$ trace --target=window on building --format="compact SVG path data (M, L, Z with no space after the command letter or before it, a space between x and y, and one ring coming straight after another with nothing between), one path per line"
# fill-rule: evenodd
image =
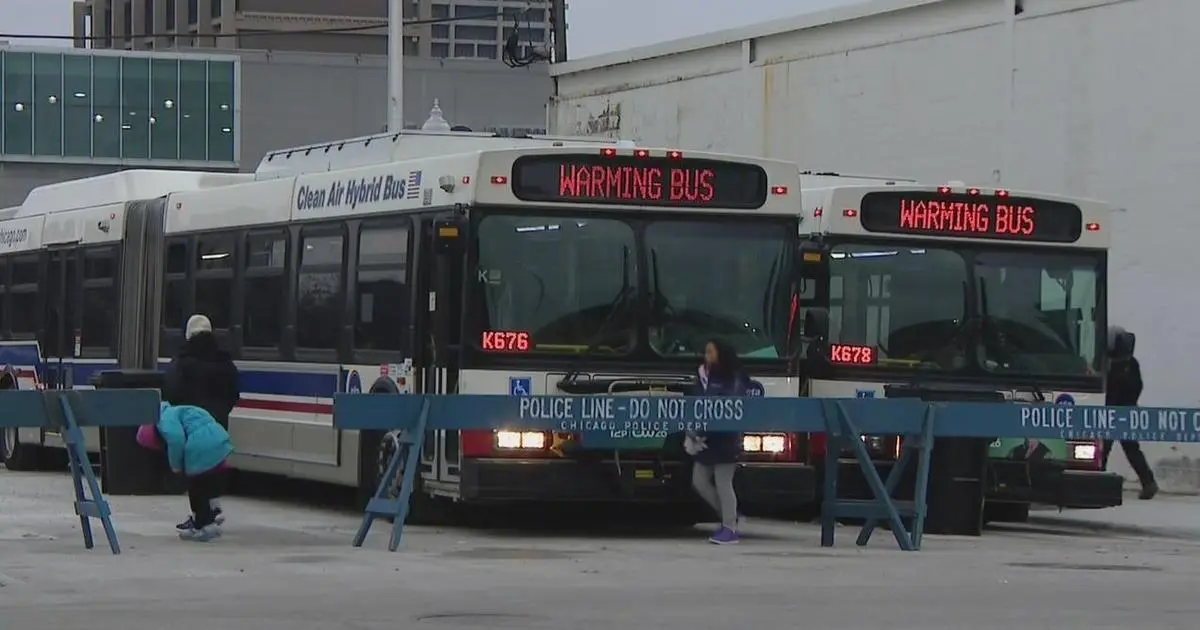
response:
M207 133L208 137L207 160L212 161L233 162L235 158L235 68L233 61L208 61L207 66Z
M528 9L517 7L506 7L503 11L504 20L508 22L517 21L521 23L540 23L546 21L546 12L542 9Z
M146 159L150 157L151 111L150 58L141 56L121 57L121 96L122 100L121 115L121 157L129 159Z
M68 54L63 59L62 111L63 121L63 155L73 157L90 157L92 153L92 101L93 97L92 88L91 56Z
M364 226L359 235L357 282L355 301L357 316L354 332L354 348L364 350L400 351L404 349L403 339L408 327L409 303L407 285L407 265L409 230L407 225Z
M454 5L454 17L459 18L495 19L499 12L493 7L470 5Z
M179 95L177 107L179 111L179 160L204 161L208 159L208 70L206 61L190 60L180 60L179 65Z
M445 4L433 4L431 7L431 17L435 19L450 18L450 6Z
M450 39L450 26L446 24L433 24L431 27L431 37L438 39Z
M420 38L415 36L405 38L405 56L416 56L420 54Z
M165 10L166 16L166 28L169 30L176 28L175 14L176 12L176 0L166 0L166 5Z
M81 337L81 346L88 348L110 349L115 347L116 325L116 315L119 306L117 284L117 251L113 246L83 250L83 299Z
M33 55L29 53L5 52L3 59L5 63L2 83L0 92L3 96L3 153L10 155L31 155L33 151L34 105L34 66Z
M143 6L143 18L144 28L142 32L136 35L143 36L147 34L156 32L156 25L154 19L154 2L151 0L144 0L142 4ZM213 6L219 6L221 2L217 1Z
M280 332L283 326L287 284L287 237L285 232L270 232L247 234L244 251L245 297L243 329L243 345L248 347L267 348L277 347L281 340Z
M497 59L497 45L478 44L477 47L477 57L487 59Z
M237 249L237 240L235 234L206 234L197 237L195 268L195 313L206 315L210 320L214 329L227 329L231 326L234 277L234 259Z
M64 56L59 54L39 53L33 55L33 154L43 156L63 156L63 80L63 70Z
M326 349L336 349L341 325L342 304L341 299L344 276L343 263L344 236L340 233L332 233L326 229L322 231L310 230L302 234L300 269L297 291L297 346L303 348Z
M198 7L198 0L188 0L187 9L187 16L188 26L198 24L198 16L199 12Z
M222 15L222 0L211 0L210 5L210 17L214 19L220 18Z
M496 41L497 37L497 29L494 27L486 26L456 25L454 29L454 35L457 40L472 40L492 42Z
M125 41L128 42L134 33L133 32L133 24L132 20L133 8L130 4L124 4L121 10L122 14L122 20L124 28L123 32Z
M449 43L432 42L430 49L430 56L436 58L446 58L450 56L450 52Z
M465 44L459 43L454 45L454 57L459 58L475 58L475 45L468 43Z
M97 55L92 60L92 156L102 158L121 158L122 118L122 108L121 57Z
M156 59L151 60L150 76L151 94L151 158L158 160L179 160L179 62L175 59Z
M519 28L518 38L520 42L525 43L529 42L540 43L545 41L546 31L540 28ZM514 30L511 26L504 29L504 38L506 39L511 36Z

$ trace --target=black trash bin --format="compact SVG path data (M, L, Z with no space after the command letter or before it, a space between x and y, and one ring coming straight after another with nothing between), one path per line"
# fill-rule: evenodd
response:
M182 483L170 471L164 454L146 449L138 445L136 439L137 427L112 427L101 429L100 444L101 480L103 492L112 495L152 495L177 494L182 491ZM162 389L165 373L157 370L107 370L94 375L91 380L91 385L98 389Z
M925 533L973 536L982 535L984 497L986 489L986 473L989 439L957 437L936 438L931 454L927 496L927 512L924 529ZM1005 402L1003 395L996 391L949 384L932 384L918 385L885 385L885 397L890 398L918 398L926 402ZM915 481L915 465L907 471L906 477ZM903 487L911 487L906 480Z

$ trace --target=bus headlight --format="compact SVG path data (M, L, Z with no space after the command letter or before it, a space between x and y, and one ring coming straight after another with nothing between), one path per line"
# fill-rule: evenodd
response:
M745 434L743 437L743 451L753 453L780 453L784 452L786 445L786 436L781 434Z
M1095 459L1096 455L1096 444L1074 444L1072 447L1072 457L1074 460L1091 461Z
M541 449L545 447L546 441L546 436L544 432L528 431L523 432L502 430L496 432L495 436L496 443L496 447L500 449Z

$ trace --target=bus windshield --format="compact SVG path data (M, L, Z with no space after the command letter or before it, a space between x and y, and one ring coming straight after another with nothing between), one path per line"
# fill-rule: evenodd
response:
M1073 377L1091 376L1097 368L1097 341L1103 321L1102 275L1103 253L1047 253L1015 248L981 250L955 244L929 246L860 243L835 245L831 252L830 305L830 342L877 347L880 368Z
M622 356L644 349L665 357L699 356L708 338L724 339L747 358L779 358L786 351L795 221L702 219L657 215L649 219L618 217L488 214L479 219L476 235L476 320L484 331L514 331L529 334L531 352ZM641 339L650 347L638 348Z

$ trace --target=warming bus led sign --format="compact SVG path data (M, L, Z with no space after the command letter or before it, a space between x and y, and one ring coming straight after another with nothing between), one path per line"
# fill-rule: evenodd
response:
M870 366L875 365L877 358L877 349L868 345L846 344L829 344L829 359L832 364L856 366Z
M681 207L713 207L743 209L757 209L765 204L769 191L766 171L753 164L681 157L654 157L644 153L637 156L622 156L611 153L571 155L560 154L525 156L517 159L512 167L511 189L515 197L524 201L539 202L617 204Z
M861 201L860 222L864 229L873 232L914 234L973 238L1063 243L1078 241L1083 228L1082 212L1078 206L1068 203L1041 199L938 192L903 191L867 193Z
M501 353L526 352L532 350L533 344L529 333L522 331L509 331L487 330L482 332L480 346L483 351Z

